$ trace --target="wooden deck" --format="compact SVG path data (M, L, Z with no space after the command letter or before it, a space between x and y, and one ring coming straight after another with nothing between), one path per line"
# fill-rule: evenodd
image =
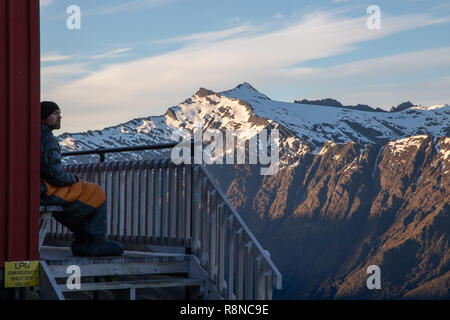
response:
M42 246L40 250L40 259L46 261L48 265L57 264L65 264L69 263L74 264L100 263L105 262L112 263L123 262L140 261L144 262L158 260L185 260L189 255L178 253L159 253L155 252L129 251L125 250L123 254L119 257L77 257L73 256L69 247L46 246Z
M206 281L200 277L194 277L191 271L192 256L180 253L164 253L133 251L125 251L121 257L74 257L68 247L43 246L40 250L41 266L41 295L43 299L52 299L61 300L66 299L68 294L90 291L108 291L127 290L128 294L127 298L136 299L136 289L155 288L189 287L194 288L190 292L200 296ZM73 273L68 267L75 266L79 267L80 277L80 289L74 289L67 285L67 280ZM80 295L81 299L86 296Z
M85 180L99 184L104 190L107 196L107 235L109 239L121 242L127 248L147 250L148 246L175 247L183 249L183 253L172 253L165 250L158 253L150 252L127 251L122 257L88 258L72 257L69 248L41 248L41 258L50 276L67 276L62 266L81 265L82 276L91 274L116 275L138 275L143 271L148 272L153 276L166 273L173 275L182 274L185 279L200 279L204 281L204 299L271 300L273 288L282 289L282 276L272 261L269 253L263 248L204 166L184 164L176 165L169 159L149 160L70 165L65 167L65 171L81 176ZM71 232L55 220L50 218L46 225L42 224L41 244L46 239L47 243L70 240ZM91 290L96 290L96 286L88 286ZM188 282L179 280L184 284ZM183 269L187 265L187 270Z

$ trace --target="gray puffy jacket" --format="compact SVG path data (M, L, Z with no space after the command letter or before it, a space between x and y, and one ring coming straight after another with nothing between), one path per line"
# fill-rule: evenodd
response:
M40 166L40 174L41 178L40 185L40 191L41 199L45 200L47 188L43 182L43 179L52 186L58 187L71 185L78 182L78 177L63 170L61 159L61 151L60 146L56 138L46 124L41 123L41 143Z

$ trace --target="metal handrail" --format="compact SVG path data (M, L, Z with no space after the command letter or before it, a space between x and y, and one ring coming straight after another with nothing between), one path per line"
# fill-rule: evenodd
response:
M173 148L178 145L179 147L183 143L176 142L174 143L169 143L149 145L145 145L126 147L110 148L106 148L102 147L100 148L87 150L62 152L61 155L64 157L68 156L89 155L96 154L100 156L100 162L105 162L105 154L110 153L128 152L135 151L156 150ZM193 151L194 145L194 140L191 140L191 151Z

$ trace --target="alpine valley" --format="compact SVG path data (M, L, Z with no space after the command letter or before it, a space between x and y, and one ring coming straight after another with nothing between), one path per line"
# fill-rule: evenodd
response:
M81 133L65 133L57 137L64 151L120 147L171 142L172 133L181 128L191 132L196 128L240 131L240 139L248 139L264 129L278 129L280 138L279 153L280 163L278 173L273 175L261 175L259 165L214 164L206 166L265 249L269 250L275 264L283 274L283 289L274 293L274 299L450 299L450 106L444 105L426 107L405 103L389 112L363 105L343 106L335 100L282 102L272 100L246 82L229 91L215 92L202 88L185 101L168 109L164 115L137 119L101 130ZM166 154L149 151L108 155L107 160L137 160ZM381 273L381 289L369 290L366 284L368 277L367 268L372 265L380 266ZM66 163L97 160L86 156L65 158Z

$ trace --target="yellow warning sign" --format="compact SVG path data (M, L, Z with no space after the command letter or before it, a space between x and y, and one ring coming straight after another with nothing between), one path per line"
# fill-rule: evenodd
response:
M17 261L15 262L5 262L5 288L18 287L28 287L39 286L39 261Z

